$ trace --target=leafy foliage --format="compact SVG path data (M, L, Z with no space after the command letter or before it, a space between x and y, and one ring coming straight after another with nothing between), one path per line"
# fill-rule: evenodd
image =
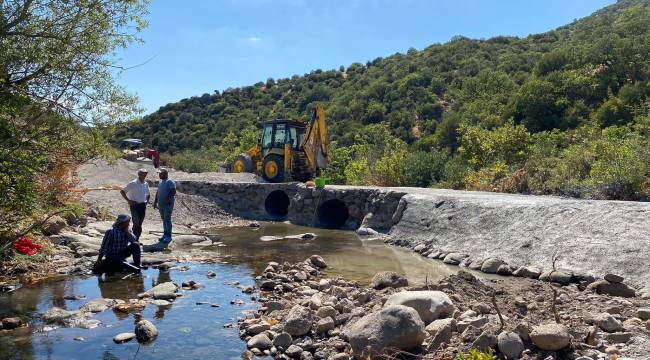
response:
M317 102L327 109L330 137L337 146L331 149L332 167L324 173L333 183L430 186L501 191L516 191L542 193L566 193L566 189L576 187L600 187L619 182L637 193L647 190L649 172L642 162L647 161L648 135L643 129L650 113L650 0L621 0L593 15L551 31L522 38L502 36L483 40L473 40L459 36L446 43L394 55L327 71L318 70L284 79L272 79L252 85L181 100L116 130L114 140L126 137L143 137L159 150L174 153L182 150L218 146L234 149L242 129L251 126L258 128L264 119L287 117L306 120Z

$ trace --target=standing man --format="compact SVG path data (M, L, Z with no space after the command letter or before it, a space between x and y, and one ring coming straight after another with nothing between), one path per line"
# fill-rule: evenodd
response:
M154 202L154 208L158 208L163 222L163 226L164 230L163 235L160 239L161 242L168 243L172 241L172 222L171 218L175 200L176 190L176 183L172 180L168 179L168 170L165 168L160 168L158 172L160 180Z
M128 203L130 208L131 216L133 223L133 231L137 242L142 232L142 225L145 217L146 207L150 199L150 195L149 186L145 179L147 175L147 170L143 168L138 169L137 178L128 183L120 192L122 196Z

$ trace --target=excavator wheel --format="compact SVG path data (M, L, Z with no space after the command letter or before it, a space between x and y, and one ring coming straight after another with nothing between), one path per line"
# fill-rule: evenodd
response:
M284 162L282 157L274 154L270 154L265 157L262 166L262 174L263 178L269 182L274 183L278 183L284 181Z
M236 173L251 173L254 171L253 167L253 163L251 157L247 154L241 154L236 157L234 162L233 165L233 172Z

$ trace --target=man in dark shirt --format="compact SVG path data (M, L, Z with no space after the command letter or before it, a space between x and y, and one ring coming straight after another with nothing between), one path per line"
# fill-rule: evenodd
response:
M141 252L140 245L129 227L131 216L123 214L118 216L111 229L107 230L103 239L96 263L96 268L101 266L102 272L110 272L118 270L140 271L140 258ZM134 263L130 265L124 261L131 255ZM105 260L103 264L102 261L103 256Z

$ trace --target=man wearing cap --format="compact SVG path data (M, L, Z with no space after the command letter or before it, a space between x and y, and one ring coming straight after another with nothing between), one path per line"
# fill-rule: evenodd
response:
M172 238L172 222L171 218L175 200L176 190L176 185L174 181L168 178L168 170L165 168L160 168L158 172L160 180L154 202L154 208L158 208L163 222L164 233L160 240L160 241L170 243Z
M123 198L128 201L133 222L133 233L138 240L142 232L142 224L145 218L146 206L149 202L150 196L149 186L145 179L147 175L147 170L143 168L138 169L137 178L128 183L120 192Z
M106 272L111 273L116 270L127 270L140 272L140 260L141 252L140 245L135 236L129 229L131 217L125 214L119 215L110 229L106 231L100 248L95 268L97 273L101 273ZM130 256L134 258L131 266L124 261ZM101 262L104 257L105 263Z

